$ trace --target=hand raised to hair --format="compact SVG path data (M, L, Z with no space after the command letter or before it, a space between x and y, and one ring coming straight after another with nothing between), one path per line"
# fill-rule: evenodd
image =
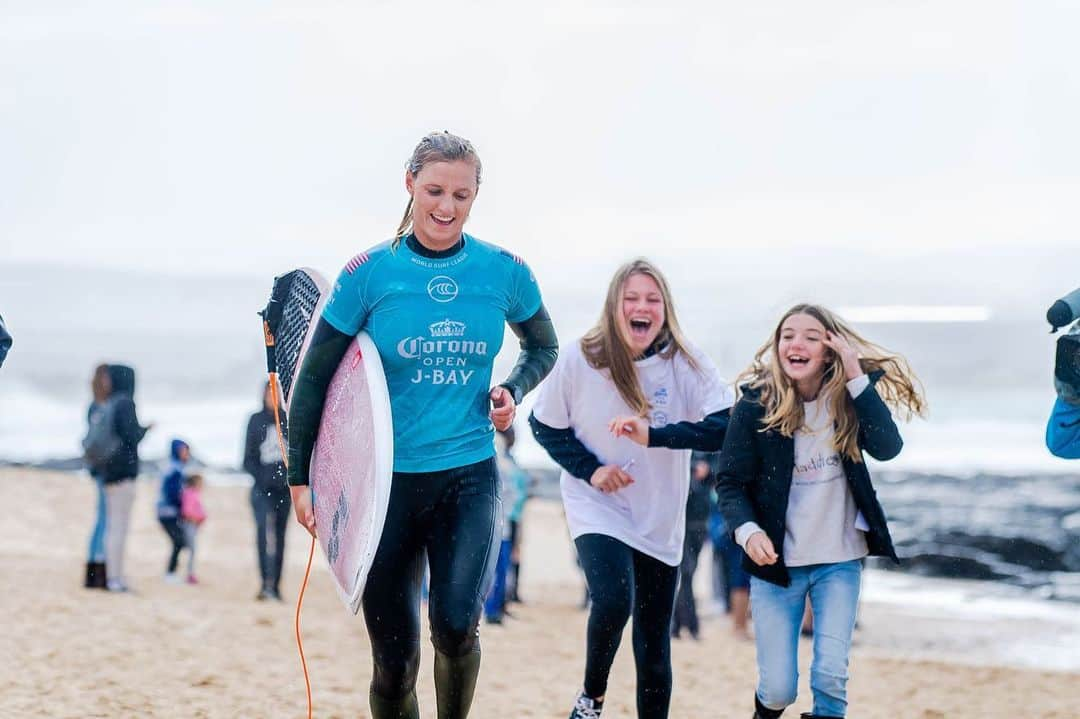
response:
M862 375L863 371L859 361L859 352L843 335L827 332L823 343L839 356L843 365L846 379L850 381Z

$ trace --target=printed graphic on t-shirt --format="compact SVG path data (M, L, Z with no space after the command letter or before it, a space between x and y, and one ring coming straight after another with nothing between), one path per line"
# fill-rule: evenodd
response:
M842 460L838 453L826 454L821 451L808 458L798 458L794 466L793 484L801 486L821 485L844 479Z

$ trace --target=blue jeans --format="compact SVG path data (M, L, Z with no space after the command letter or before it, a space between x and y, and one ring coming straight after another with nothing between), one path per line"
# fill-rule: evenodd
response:
M759 675L757 697L767 708L780 710L796 701L798 680L798 648L800 628L806 599L808 594L814 617L813 654L810 675L814 715L845 717L848 660L859 595L861 564L858 559L845 562L789 568L792 581L790 587L782 587L751 576L751 601Z
M106 503L105 494L102 482L99 477L93 477L96 487L97 497L95 523L88 544L88 562L97 562L104 563L106 559L105 543L106 525Z

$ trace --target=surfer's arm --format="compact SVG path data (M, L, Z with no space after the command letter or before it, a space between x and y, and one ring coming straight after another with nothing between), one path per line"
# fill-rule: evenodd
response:
M517 361L506 380L499 384L508 390L513 397L515 405L519 405L524 395L536 388L549 373L554 365L558 356L558 341L551 319L542 303L538 310L528 319L522 322L513 322L509 323L512 330L519 339L521 351Z
M593 475L602 465L596 456L577 438L572 427L558 429L547 425L539 421L534 414L530 414L529 423L535 439L548 453L556 463L570 474L586 482L590 481Z
M288 420L290 430L288 434L288 485L307 485L311 458L325 402L326 393L333 376L353 337L337 330L324 319L320 318L313 332L312 339L293 388Z

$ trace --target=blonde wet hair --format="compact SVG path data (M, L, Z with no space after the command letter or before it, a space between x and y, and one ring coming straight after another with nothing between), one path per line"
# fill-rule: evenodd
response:
M477 188L481 182L482 165L479 157L471 142L447 131L429 133L423 137L415 148L407 164L407 170L415 180L425 165L434 162L451 162L459 160L471 162L475 165ZM392 248L396 249L401 239L411 232L413 224L413 200L411 195L392 242Z

